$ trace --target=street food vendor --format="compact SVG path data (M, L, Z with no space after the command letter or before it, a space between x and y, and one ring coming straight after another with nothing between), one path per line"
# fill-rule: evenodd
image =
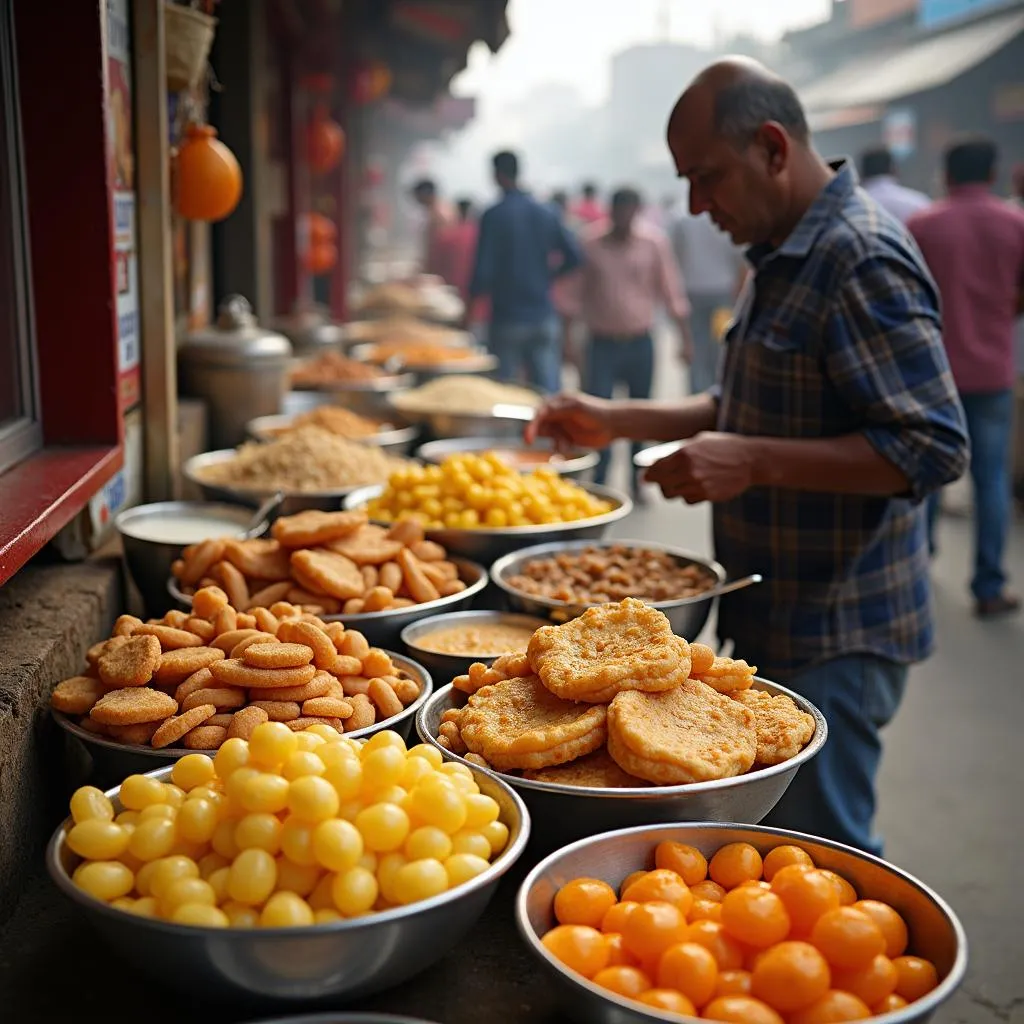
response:
M719 635L731 639L761 674L803 694L824 712L831 733L823 751L800 772L767 823L825 836L873 852L881 851L873 826L881 729L891 720L903 696L909 666L929 656L934 643L923 498L962 475L969 459L964 419L943 348L937 291L910 236L858 187L853 169L844 162L829 165L812 148L805 114L793 89L756 62L734 57L717 62L701 73L678 99L668 123L668 141L679 175L689 180L692 213L705 213L746 250L753 272L739 300L716 385L703 394L671 402L617 402L564 393L546 402L528 428L527 437L601 448L616 438L687 441L646 473L667 498L712 502L716 556L734 576L762 572L766 582L724 599L719 615Z

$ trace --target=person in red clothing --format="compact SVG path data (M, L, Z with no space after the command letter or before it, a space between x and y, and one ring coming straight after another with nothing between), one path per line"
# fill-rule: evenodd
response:
M436 184L432 179L424 178L416 181L410 192L416 202L427 214L424 229L421 268L425 274L436 274L443 277L445 259L444 246L444 233L454 223L455 215L448 203L443 200L439 194Z
M971 584L977 616L987 618L1018 612L1021 599L1007 592L1003 553L1012 513L1010 458L1014 408L1013 388L1015 381L1014 334L1015 319L1024 306L1024 211L993 194L997 156L996 145L982 137L955 144L946 152L945 169L948 197L911 217L906 224L922 251L940 290L943 314L943 337L954 377L965 410L971 445L971 474L974 494L975 566ZM939 502L934 495L929 504L929 525L932 550Z
M590 182L583 184L581 191L581 198L572 209L572 214L582 225L601 224L607 220L607 213L597 197L597 186Z

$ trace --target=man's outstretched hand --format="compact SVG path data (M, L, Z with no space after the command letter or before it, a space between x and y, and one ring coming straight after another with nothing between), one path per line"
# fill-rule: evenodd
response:
M725 501L740 495L754 485L755 460L749 439L741 435L717 432L702 432L683 444L677 451L656 463L646 471L645 479L660 486L663 494L667 499L680 498L689 504Z
M525 428L524 439L530 445L540 438L549 438L559 450L577 447L601 449L608 446L615 438L612 422L612 402L586 395L562 393L554 396L544 402L537 411L533 419Z

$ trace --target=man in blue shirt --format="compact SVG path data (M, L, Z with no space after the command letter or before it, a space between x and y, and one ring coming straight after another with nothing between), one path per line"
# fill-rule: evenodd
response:
M561 356L561 332L551 296L551 281L575 269L582 261L576 240L548 205L541 204L518 187L518 159L513 152L502 151L493 157L494 176L504 196L484 213L480 220L474 268L470 286L470 302L485 295L490 298L492 311L487 344L499 360L499 375L503 380L517 381L524 373L531 384L553 393L560 386Z
M686 442L646 473L668 498L712 503L716 556L734 577L761 572L766 582L722 599L718 633L735 641L736 655L817 704L829 723L828 743L803 767L766 823L823 836L877 853L882 847L872 832L882 727L893 717L904 691L909 665L930 655L934 642L922 500L963 473L969 459L965 422L942 342L937 289L908 233L861 191L849 165L827 165L813 149L804 112L792 88L755 62L735 57L712 65L683 93L668 124L668 142L680 176L689 179L691 213L705 213L746 250L753 271L738 304L715 387L702 394L670 403L616 402L566 394L548 401L526 433L598 448L618 437Z

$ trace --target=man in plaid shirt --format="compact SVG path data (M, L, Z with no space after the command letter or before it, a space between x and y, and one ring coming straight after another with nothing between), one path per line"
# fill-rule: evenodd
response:
M606 402L584 396L556 396L541 409L526 434L601 448L617 437L687 441L646 473L668 498L713 502L716 556L733 576L762 572L766 582L722 600L718 630L760 673L802 693L824 712L831 732L824 750L801 771L768 821L878 852L882 846L872 832L881 729L897 711L910 665L930 655L933 639L923 498L963 474L969 455L964 419L943 348L936 289L916 247L902 227L859 189L850 166L825 163L811 147L805 115L792 88L753 61L728 58L704 71L680 98L669 121L668 142L680 175L689 179L691 211L705 212L747 252L753 272L739 301L717 386L703 394L672 403Z

